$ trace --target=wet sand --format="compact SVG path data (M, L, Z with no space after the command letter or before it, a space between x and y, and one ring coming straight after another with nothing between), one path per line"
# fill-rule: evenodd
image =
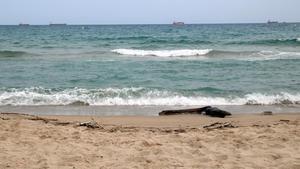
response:
M278 114L267 116L257 114L235 115L224 119L214 118L198 115L170 116L166 117L126 116L103 117L95 116L38 116L15 114L0 114L0 168L61 168L72 169L93 168L97 169L102 168L197 168L265 168L300 169L300 113L295 114ZM80 122L93 122L91 127L80 126Z

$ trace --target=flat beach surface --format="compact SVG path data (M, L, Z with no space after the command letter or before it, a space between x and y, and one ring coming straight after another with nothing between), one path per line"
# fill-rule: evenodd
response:
M236 115L223 119L192 115L159 117L133 116L98 117L86 116L39 116L16 114L8 114L2 113L0 117L0 168L56 168L71 169L76 168L80 169L87 168L156 168L262 168L300 169L300 114L278 114L266 116L256 114ZM83 122L91 122L90 127L82 126Z

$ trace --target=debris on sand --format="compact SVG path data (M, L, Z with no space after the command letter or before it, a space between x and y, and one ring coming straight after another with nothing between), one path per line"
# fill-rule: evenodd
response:
M203 114L208 116L213 117L225 118L227 116L231 116L231 113L228 112L215 107L207 106L206 107L191 109L172 110L165 110L159 113L160 116L172 115L187 114Z
M86 122L82 122L77 125L79 126L83 126L89 128L96 129L100 129L98 128L102 129L104 128L95 121L93 119L92 121Z
M218 122L208 125L204 126L203 128L210 130L217 129L232 128L237 128L237 126L235 126L229 122L222 123Z

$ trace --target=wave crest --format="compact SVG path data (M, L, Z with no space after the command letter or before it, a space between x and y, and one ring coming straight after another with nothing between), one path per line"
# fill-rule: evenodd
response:
M294 94L286 93L282 93L270 95L259 93L253 93L245 95L241 97L236 96L220 97L206 96L199 94L186 95L176 92L155 89L137 88L116 88L94 89L73 88L71 89L47 89L39 87L37 88L33 88L17 89L13 88L0 90L0 105L74 105L75 102L77 105L100 105L104 106L119 105L132 105L155 106L166 106L164 105L173 106L177 105L184 106L207 105L267 105L290 104L300 104L300 93Z
M222 50L202 49L195 49L173 50L146 50L126 49L113 49L115 50L110 51L121 55L134 56L144 56L167 57L189 57L203 59L232 59L236 60L257 61L271 60L284 59L299 59L300 53L298 52L293 52L271 51L228 51ZM201 56L203 57L198 57Z
M213 50L211 49L204 49L200 50L196 49L191 49L173 50L145 50L127 49L115 49L111 51L113 52L122 55L142 56L148 56L167 57L174 57L193 56L202 56L207 54Z

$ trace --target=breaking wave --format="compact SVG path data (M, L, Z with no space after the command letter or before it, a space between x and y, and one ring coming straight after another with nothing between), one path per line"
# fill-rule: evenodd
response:
M71 89L47 89L39 87L31 87L33 88L18 89L14 88L4 89L0 89L0 105L73 105L76 103L81 103L76 105L104 105L108 106L117 105L133 105L150 106L171 105L169 106L178 105L183 106L206 105L255 105L300 104L300 93L295 94L285 93L280 93L271 95L259 93L252 93L242 96L243 97L233 96L223 97L207 96L199 94L186 95L176 92L155 89L137 88L116 88L94 89L73 88Z
M211 49L206 49L200 50L196 49L192 50L188 49L176 50L145 50L127 49L115 49L111 51L113 52L121 55L125 55L142 56L149 56L168 57L174 57L193 56L202 56L207 54L213 50Z
M218 59L225 59L244 60L253 61L260 60L264 60L287 59L298 59L300 56L300 52L292 52L270 51L225 51L221 50L205 49L193 49L171 50L147 50L127 49L115 49L110 52L116 53L120 55L134 56L138 56L143 57L143 56L166 57L195 57L205 59L213 58Z

